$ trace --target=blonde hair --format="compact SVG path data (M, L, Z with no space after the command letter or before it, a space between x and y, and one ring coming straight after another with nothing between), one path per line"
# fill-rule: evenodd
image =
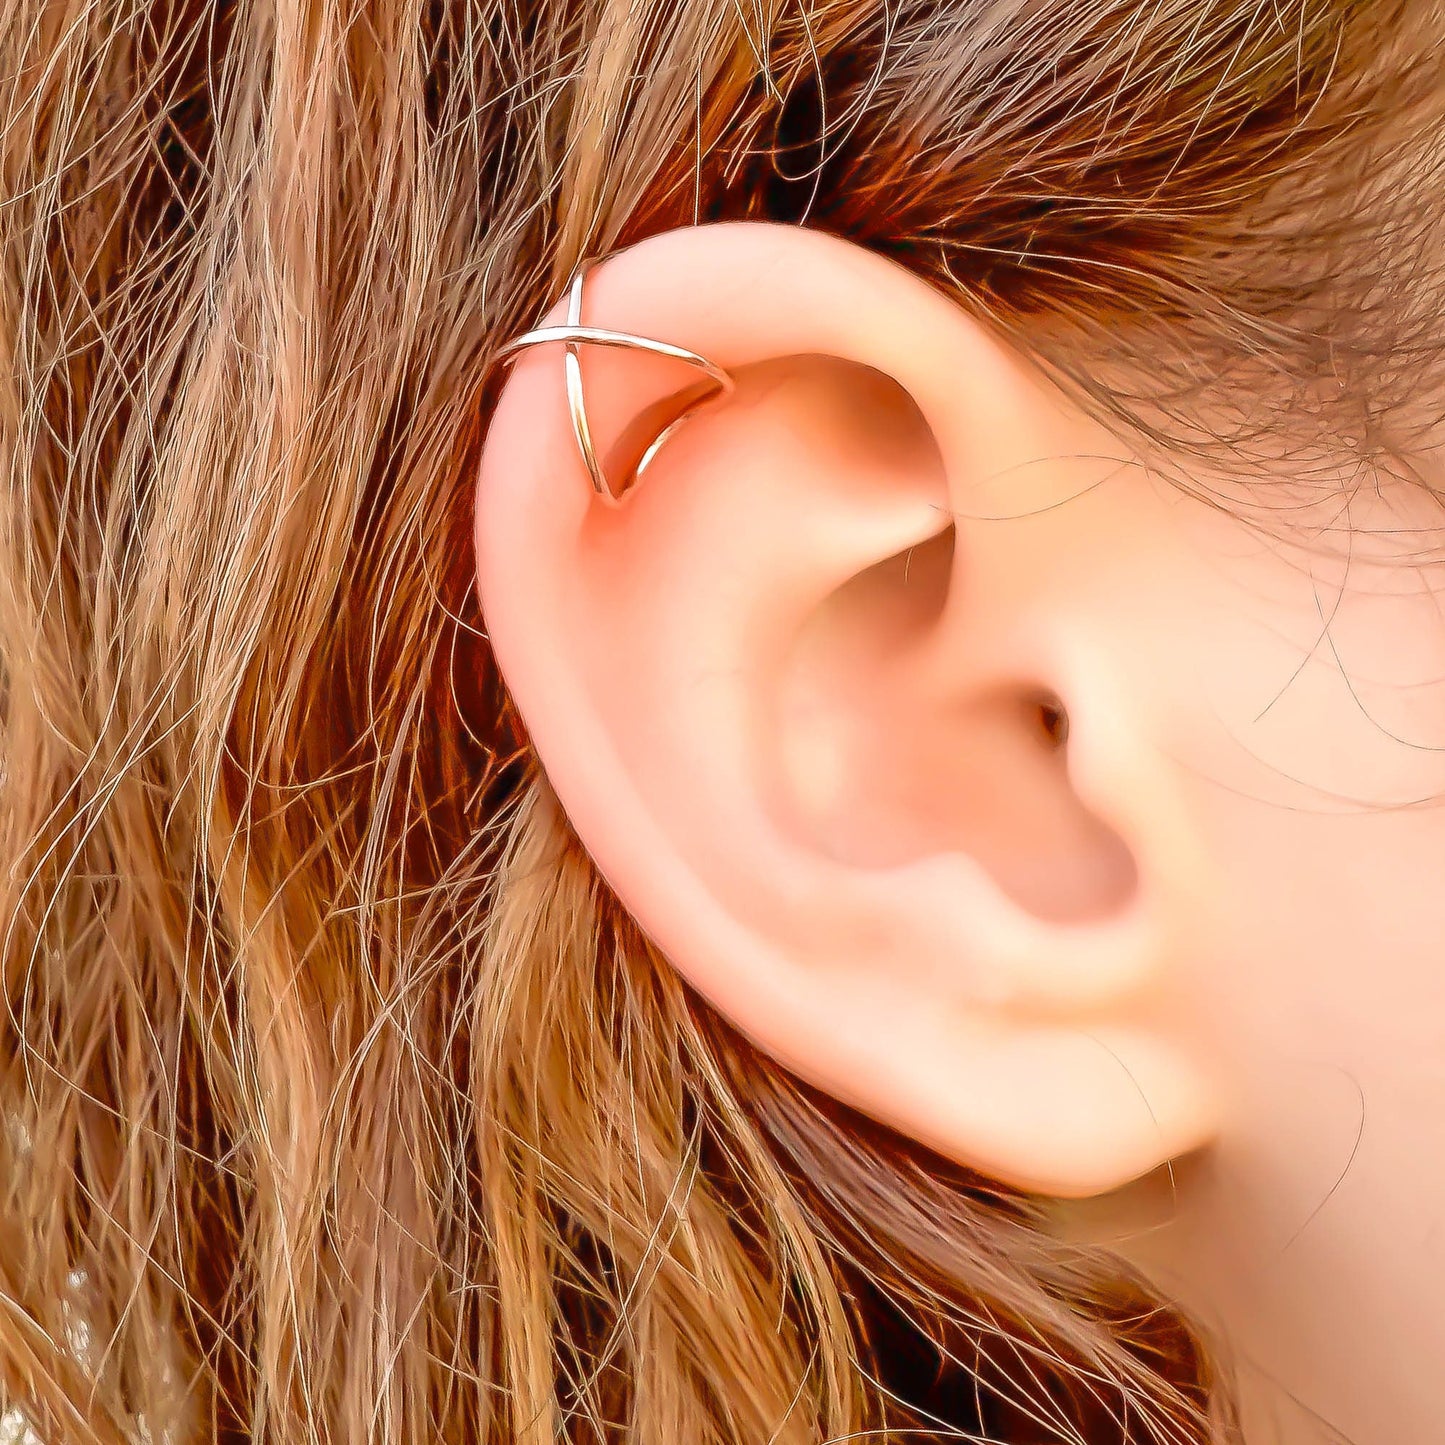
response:
M429 1441L757 1445L854 1437L1196 1442L1230 1438L1227 1374L1198 1331L1111 1260L1053 1241L1033 1200L1011 1196L816 1095L745 1044L652 953L572 837L496 675L472 587L471 485L498 374L491 353L554 301L577 259L679 224L742 216L818 225L895 256L1043 360L1097 413L1175 447L1242 452L1252 437L1383 452L1428 422L1403 408L1439 371L1437 8L1414 3L1066 0L341 0L13 0L0 17L3 137L0 428L8 496L0 526L0 845L5 1013L0 1022L0 1429L49 1441Z

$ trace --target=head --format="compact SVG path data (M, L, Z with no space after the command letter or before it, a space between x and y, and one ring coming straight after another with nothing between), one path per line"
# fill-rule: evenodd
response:
M891 1429L989 1441L1186 1442L1426 1439L1442 1419L1427 1387L1440 1346L1439 985L1445 632L1437 609L1441 356L1439 8L1429 4L846 0L778 8L711 0L150 7L24 2L5 21L4 513L0 581L4 708L0 1395L6 1429L72 1440L814 1442ZM575 441L558 345L498 355L519 332L565 319L567 279L589 257L583 321L685 346L734 380L681 421L616 506L595 494ZM579 354L598 453L625 472L643 436L700 401L695 367L591 346Z

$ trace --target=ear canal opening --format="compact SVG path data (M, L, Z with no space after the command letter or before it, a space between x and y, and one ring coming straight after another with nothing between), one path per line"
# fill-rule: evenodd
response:
M1063 701L1051 689L1040 690L1036 703L1040 725L1046 738L1055 750L1061 750L1067 746L1070 727L1069 716Z
M957 528L953 525L855 575L811 620L792 657L784 752L790 772L789 805L792 822L822 850L855 866L889 868L932 854L965 853L982 865L1005 894L1042 921L1066 926L1103 918L1125 908L1138 889L1137 861L1123 839L1077 794L1069 773L1069 709L1061 696L1041 680L1023 675L986 682L961 671L955 688L909 661L946 609L956 577Z

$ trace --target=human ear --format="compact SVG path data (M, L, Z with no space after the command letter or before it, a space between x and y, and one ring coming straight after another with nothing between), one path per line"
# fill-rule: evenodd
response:
M476 501L477 586L494 654L550 783L602 875L664 956L724 1017L805 1080L964 1164L1016 1188L1071 1197L1110 1190L1207 1141L1216 1103L1206 1075L1152 1003L1188 928L1197 857L1163 765L1141 737L1099 618L1054 606L1029 534L995 519L1057 508L1119 467L1096 430L1023 358L912 272L839 238L797 227L739 221L667 231L613 255L586 272L582 324L669 342L724 369L734 383L673 428L618 504L595 490L570 414L561 343L516 350L484 444ZM583 344L577 353L595 454L620 476L638 459L638 438L699 398L699 368L658 354ZM540 325L566 324L565 296Z

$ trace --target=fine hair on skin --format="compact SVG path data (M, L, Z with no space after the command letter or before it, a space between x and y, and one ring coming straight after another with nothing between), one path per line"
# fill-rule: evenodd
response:
M616 901L570 829L500 682L476 599L470 531L478 454L504 372L492 357L560 296L577 262L677 226L739 218L809 225L841 235L905 265L1043 365L1092 413L1162 456L1228 458L1231 466L1389 464L1438 431L1442 335L1440 6L1390 0L207 0L11 0L0 15L0 459L0 958L0 1439L53 1444L806 1445L849 1440L1218 1445L1236 1438L1228 1349L1104 1252L1051 1238L1040 1201L996 1187L802 1085L688 990Z

